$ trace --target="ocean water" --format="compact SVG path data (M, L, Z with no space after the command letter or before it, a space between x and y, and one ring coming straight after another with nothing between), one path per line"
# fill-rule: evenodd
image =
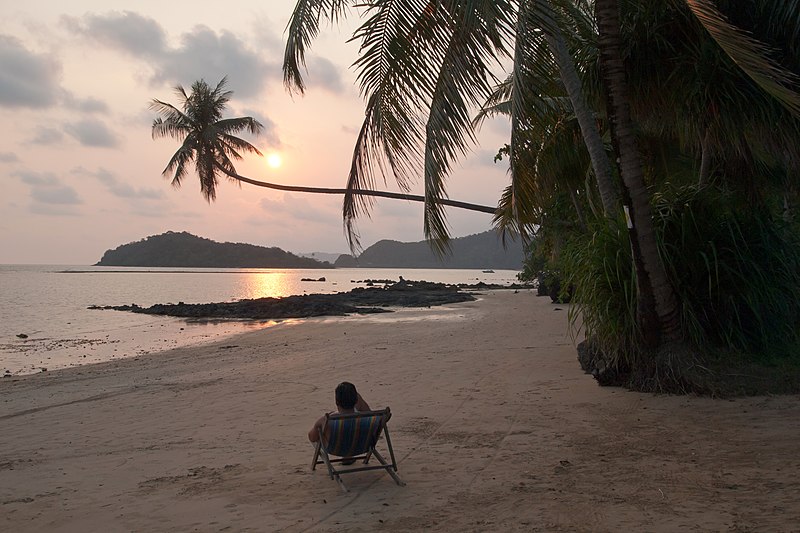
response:
M145 268L47 265L0 265L0 374L19 375L105 361L218 340L240 332L273 326L280 322L242 320L220 321L187 320L106 310L89 310L89 306L135 304L146 306L158 303L194 303L225 302L252 298L342 292L364 285L365 280L398 280L400 276L407 280L421 280L450 283L487 283L510 284L516 281L516 271L500 270L488 273L477 270L443 269L328 269L324 270ZM326 281L301 281L305 278L317 280L324 277Z

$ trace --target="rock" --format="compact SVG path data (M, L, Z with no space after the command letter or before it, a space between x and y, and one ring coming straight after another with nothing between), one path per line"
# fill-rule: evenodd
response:
M21 334L17 334L16 336L21 339L27 339L28 337L28 335L23 333L19 333Z
M599 350L590 338L577 345L578 360L581 367L584 372L592 375L601 386L623 386L630 380L630 369L623 362L615 361Z
M545 279L545 275L542 271L537 274L537 296L545 296L549 295L549 289Z
M423 307L475 300L473 295L463 291L459 287L440 283L403 281L382 287L367 288L359 287L346 293L298 295L281 298L263 298L221 303L193 304L156 304L147 308L136 306L108 306L101 308L157 315L163 315L190 318L237 318L260 319L295 318L319 316L339 316L355 313L383 313L392 311L384 308L389 306L406 307Z

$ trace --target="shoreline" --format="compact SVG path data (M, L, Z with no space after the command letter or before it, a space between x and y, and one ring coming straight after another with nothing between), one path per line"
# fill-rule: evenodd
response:
M8 531L164 530L237 531L484 531L757 530L794 531L800 521L800 464L795 447L800 438L800 396L760 397L730 400L650 395L600 387L579 368L574 344L567 334L567 305L556 305L532 292L488 291L478 300L408 313L407 319L388 322L381 316L312 319L232 336L220 342L87 366L0 380L0 418L4 426L0 456L0 524ZM347 495L321 470L311 471L306 431L321 413L332 408L332 389L342 380L353 381L372 407L392 407L391 435L405 487L397 487L385 473L365 472L346 477Z

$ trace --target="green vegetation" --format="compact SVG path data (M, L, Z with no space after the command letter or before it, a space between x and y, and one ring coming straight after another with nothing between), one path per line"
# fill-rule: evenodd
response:
M362 44L356 67L367 105L364 124L357 139L345 203L346 226L370 207L354 190L374 183L376 171L388 169L402 185L420 177L425 181L425 235L442 244L448 237L440 203L451 165L474 141L474 125L489 116L506 115L511 123L511 139L498 156L509 162L511 183L499 201L495 224L502 230L535 237L527 272L545 271L566 290L574 290L573 325L584 330L596 353L597 368L614 370L615 382L642 390L719 394L799 390L800 347L797 336L800 251L793 214L798 198L796 179L800 165L800 33L800 3L780 0L669 0L662 2L595 0L394 2L375 0L361 3L363 22L352 37ZM349 2L300 0L289 24L284 72L287 85L302 92L304 56L324 19L335 20L348 13ZM492 75L498 60L512 67L507 78L499 83ZM469 119L471 108L484 104L474 124Z

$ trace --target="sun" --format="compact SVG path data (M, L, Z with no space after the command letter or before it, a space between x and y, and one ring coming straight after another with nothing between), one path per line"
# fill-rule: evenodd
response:
M277 153L272 153L267 156L267 162L268 166L274 169L279 168L282 164L282 157Z

